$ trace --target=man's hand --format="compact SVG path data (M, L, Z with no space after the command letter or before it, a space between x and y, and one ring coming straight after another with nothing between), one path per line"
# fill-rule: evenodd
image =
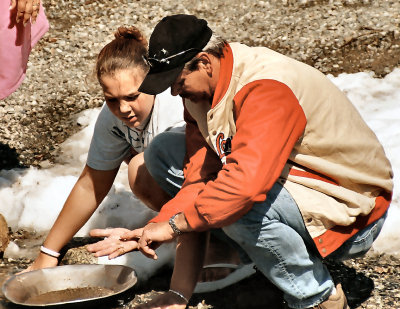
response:
M157 259L157 256L155 250L161 243L170 241L174 239L177 235L173 231L168 222L162 222L158 223L151 223L145 226L142 231L142 234L139 240L139 250L146 256L153 259ZM123 235L121 235L121 239L129 239L133 237L138 234L138 230L130 231Z
M131 251L138 249L138 241L142 233L142 229L138 229L133 231L123 228L114 228L110 229L95 229L90 231L90 236L95 237L105 237L104 239L96 243L87 246L87 251L94 253L96 257L104 256L108 255L108 259L112 259ZM122 235L127 235L125 234L129 233L129 237L122 238Z
M14 10L16 8L17 12L16 13L16 22L18 23L22 20L24 27L31 18L31 23L35 23L36 20L39 13L40 4L40 0L11 0L10 9L10 10Z

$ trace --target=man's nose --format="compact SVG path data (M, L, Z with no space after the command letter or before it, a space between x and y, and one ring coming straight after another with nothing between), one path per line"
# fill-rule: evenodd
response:
M131 109L129 103L123 100L121 101L120 102L120 112L123 113L127 113L131 111Z

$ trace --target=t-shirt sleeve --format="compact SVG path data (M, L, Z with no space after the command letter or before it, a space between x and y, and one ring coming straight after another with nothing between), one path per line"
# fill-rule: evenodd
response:
M126 139L125 135L127 132L123 130L123 127L117 125L118 119L113 115L106 105L104 105L97 119L95 126L93 135L88 153L87 164L91 168L99 170L111 170L119 167L125 158L131 154L131 146Z

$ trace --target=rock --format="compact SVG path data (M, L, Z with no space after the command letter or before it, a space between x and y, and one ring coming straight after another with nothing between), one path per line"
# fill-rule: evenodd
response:
M0 255L2 255L7 247L10 241L9 234L8 226L6 221L2 214L0 214Z
M64 265L79 264L96 264L97 262L97 258L93 254L86 250L86 246L82 246L80 247L72 248L68 249L68 250L62 259L60 264Z

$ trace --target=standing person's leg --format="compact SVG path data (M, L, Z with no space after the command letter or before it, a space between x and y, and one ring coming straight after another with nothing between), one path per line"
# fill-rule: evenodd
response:
M313 242L306 229L301 215L296 203L286 189L277 182L268 193L266 201L255 204L249 212L236 222L222 229L243 248L256 265L259 270L284 293L284 297L290 308L307 308L319 304L328 298L334 287L333 281L328 270L315 250Z

